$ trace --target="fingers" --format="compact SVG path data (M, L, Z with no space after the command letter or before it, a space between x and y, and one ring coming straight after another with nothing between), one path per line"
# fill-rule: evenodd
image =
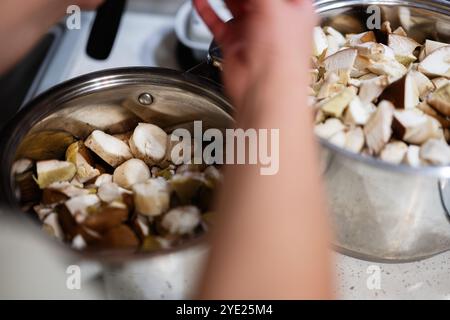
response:
M244 0L225 0L225 2L228 8L231 12L234 18L238 18L242 16L243 16L246 11L247 5L248 5L248 1Z
M207 0L193 0L194 6L205 23L213 34L215 38L219 43L222 42L226 29L226 25L211 7Z

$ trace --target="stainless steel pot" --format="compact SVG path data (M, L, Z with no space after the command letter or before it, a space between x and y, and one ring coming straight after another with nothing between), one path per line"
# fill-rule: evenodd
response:
M358 257L371 260L402 261L418 260L450 249L450 227L449 220L450 190L448 186L450 167L427 167L416 169L405 166L391 165L372 158L356 155L336 147L325 141L321 141L327 165L325 175L336 234L336 246L345 253ZM450 5L448 1L437 0L343 1L330 1L316 1L317 9L321 16L323 25L330 25L344 32L358 32L366 30L367 17L375 12L367 12L368 6L375 5L381 9L382 21L389 20L394 27L401 26L407 30L410 35L420 42L427 38L450 43Z
M38 160L62 156L61 141L70 135L83 140L96 128L112 134L129 131L136 126L138 122L148 122L155 123L169 132L176 128L182 127L190 129L194 120L202 120L204 128L212 127L222 129L233 126L232 107L221 93L220 87L213 83L193 74L155 68L126 68L98 72L69 81L54 88L35 99L18 114L4 131L0 157L2 165L1 193L7 202L13 205L14 213L23 216L20 212L14 190L14 183L11 171L12 165L16 157L26 157ZM72 251L80 260L89 259L102 263L108 298L160 298L177 299L185 297L192 291L206 251L204 241L200 238L176 249L152 254L132 254L104 252L88 253ZM58 242L48 239L49 246L55 246L55 259L62 248L69 249Z

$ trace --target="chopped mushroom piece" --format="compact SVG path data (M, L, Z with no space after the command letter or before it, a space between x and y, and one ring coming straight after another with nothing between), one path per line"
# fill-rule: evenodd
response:
M387 76L379 76L374 78L362 81L360 87L359 96L363 104L368 104L379 98L379 97L383 92L384 89L388 86L389 82Z
M356 49L344 49L326 58L323 63L325 70L327 74L332 73L336 73L339 77L341 83L346 84L350 78L350 74L352 70L356 60L357 54L358 53Z
M388 76L389 83L392 83L402 78L409 70L402 64L395 60L388 60L386 61L375 62L370 65L368 69L372 72L379 75L384 75Z
M387 100L393 103L397 108L402 109L412 109L416 107L420 102L419 94L420 95L418 87L411 72L409 72L406 76L388 86L383 92L380 97L381 100Z
M43 229L50 235L55 237L60 240L64 240L64 233L59 223L58 219L58 215L55 213L49 213L43 220Z
M408 65L418 59L413 54L417 47L422 46L414 40L405 36L400 35L396 34L390 34L388 38L388 45L394 52L397 60L404 65Z
M107 163L113 167L116 167L133 157L129 147L123 141L101 131L96 130L86 139L85 143L86 147L93 151L95 153Z
M72 163L64 161L52 160L47 160L45 161L39 161L36 166L37 170L37 182L40 188L43 189L56 182L69 181L75 176L76 172L76 167Z
M87 216L91 207L94 207L100 204L100 198L96 195L84 195L82 196L74 197L65 202L65 206L70 213L75 219L79 223L83 223Z
M368 42L376 42L376 38L374 32L372 31L368 31L359 34L355 34L347 35L347 45L351 47L353 47L359 44L365 43Z
M28 171L33 168L34 163L32 160L26 159L19 159L13 163L12 170L11 170L13 175L19 175L24 173L27 171Z
M419 92L419 98L423 100L433 91L435 90L435 86L431 80L422 73L418 71L412 69L409 73L416 85Z
M331 26L327 26L323 28L323 29L326 34L333 37L340 48L346 44L346 38L338 31L332 27Z
M100 187L103 184L108 183L112 183L113 181L113 175L109 174L102 174L96 179L95 183L94 183L96 187Z
M449 119L445 116L439 113L433 108L425 102L420 103L417 108L426 114L434 118L439 121L439 122L443 128L450 128L450 119Z
M450 148L446 142L442 140L438 139L431 139L426 142L420 149L420 155L422 159L434 165L446 165L450 164Z
M318 57L321 56L328 47L328 43L327 38L324 32L321 27L315 27L313 31L313 52L314 56Z
M383 100L378 106L377 110L373 113L367 124L365 125L364 130L365 135L366 139L366 143L370 151L374 154L378 154L389 141L391 137L392 133L391 125L393 120L394 112L394 106L389 101Z
M430 97L427 102L434 108L441 113L447 116L450 116L450 83L448 83L434 92Z
M123 191L121 189L116 183L105 183L100 186L97 193L99 198L103 201L108 203L116 201L121 199Z
M425 43L425 57L431 54L435 51L439 49L444 47L449 46L449 44L440 42L434 41L427 39Z
M338 83L339 79L339 77L336 73L332 72L334 73L329 73L325 78L325 80L321 87L319 92L317 95L317 99L321 100L327 98L328 98L338 93L344 89L346 87L342 84Z
M169 209L170 201L170 189L168 184L165 179L161 178L151 178L147 182L134 185L133 190L136 209L140 214L147 216L157 216L161 214Z
M450 77L450 46L446 46L436 50L425 58L419 65L419 70L423 73L428 76L443 77Z
M349 88L346 88L338 94L334 96L319 103L319 106L323 112L327 115L333 116L338 118L342 116L345 109L348 106L355 96L355 94L353 90Z
M130 140L130 144L131 150L134 156L139 159L143 160L147 165L151 166L157 164L163 160L166 154L168 138L166 132L160 128L154 125L145 123L140 123L136 128Z
M141 183L145 182L151 177L150 170L146 164L142 160L136 159L130 159L115 169L113 177L113 181L118 185L123 188L127 189L131 188L134 184Z
M352 129L347 133L346 138L345 145L345 149L356 153L360 153L364 146L365 142L364 132L363 131L361 127L357 127L353 129Z
M201 217L200 212L198 208L194 206L184 206L175 208L166 213L163 218L161 224L169 233L179 235L192 234L201 221Z
M324 139L329 139L334 135L339 132L344 130L346 128L343 124L339 119L335 119L331 118L331 119L326 120L326 122L315 126L315 131L316 135Z
M371 113L368 108L364 106L362 102L358 96L357 96L353 98L353 99L350 103L345 113L345 122L350 124L357 125L365 125L369 119Z
M382 150L380 155L380 159L387 162L395 164L400 164L403 160L408 150L408 146L403 142L399 141L395 141L395 142L388 143Z
M329 139L329 142L339 147L344 148L346 143L347 136L345 132L344 131L340 131L334 135Z
M439 122L435 119L415 109L415 110L396 111L394 114L394 119L393 126L396 136L408 143L420 145L430 139L437 138L441 135Z
M404 160L405 163L413 167L418 167L421 165L420 154L420 147L415 145L410 145L406 154Z
M66 152L66 160L74 164L77 169L77 173L76 177L79 182L84 183L100 175L100 171L94 168L94 161L89 153L89 150L84 146L83 142L75 142L69 146Z

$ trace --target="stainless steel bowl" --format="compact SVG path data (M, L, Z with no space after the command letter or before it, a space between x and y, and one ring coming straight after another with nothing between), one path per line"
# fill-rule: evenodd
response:
M450 167L433 167L413 168L403 165L392 165L373 158L351 153L337 147L324 140L320 142L327 165L325 174L336 237L336 247L347 254L369 260L379 260L396 262L416 260L450 250L450 228L449 219L450 191L447 186L450 175ZM402 26L416 41L423 42L426 38L450 43L450 5L448 1L436 0L345 1L320 0L315 2L322 19L322 25L330 25L345 33L365 31L367 18L373 11L367 14L367 8L372 5L378 6L382 15L382 21L389 20L395 27Z

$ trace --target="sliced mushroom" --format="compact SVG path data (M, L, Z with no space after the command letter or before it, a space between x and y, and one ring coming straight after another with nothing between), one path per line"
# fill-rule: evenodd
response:
M446 46L436 50L425 58L419 65L419 71L428 76L440 77L438 76L446 77L450 77L450 46Z
M96 180L94 184L96 187L100 187L102 185L106 183L112 183L113 181L113 175L109 174L101 174Z
M163 218L161 224L170 234L179 235L183 235L190 234L194 233L195 229L200 224L201 220L200 210L194 206L184 206L175 208L166 213Z
M411 76L415 83L419 92L419 98L423 100L434 90L435 90L435 86L431 80L422 73L418 71L412 70L408 72L410 76Z
M421 158L431 164L436 165L446 165L450 164L450 148L446 142L440 139L431 139L426 142L420 149L420 154Z
M359 92L359 96L363 104L367 104L371 103L377 99L383 92L385 88L389 85L389 81L387 76L380 76L378 77L361 81L360 91Z
M339 83L339 76L335 73L333 72L326 75L325 80L320 89L320 90L317 95L317 99L321 100L327 98L328 98L342 91L345 86Z
M385 45L377 43L370 42L364 43L359 45L355 47L358 51L359 56L369 59L372 61L382 61L391 60L395 59L395 54L393 50L389 47Z
M100 208L92 213L87 217L83 223L83 225L90 229L100 233L104 233L108 230L118 226L127 221L129 213L127 209L106 206Z
M79 182L84 183L95 178L100 175L100 171L94 168L95 163L90 154L88 149L84 146L83 142L75 142L69 146L66 152L66 160L72 163L76 166L77 170L76 178L77 178Z
M408 150L408 146L403 142L399 141L395 141L395 142L388 143L382 150L380 155L380 159L387 162L395 164L400 164L403 160Z
M405 155L404 162L405 163L413 167L418 167L421 165L420 152L420 147L415 145L410 145Z
M368 69L372 72L379 75L384 75L388 76L389 83L392 83L402 78L408 71L408 70L404 65L399 62L395 60L386 60L384 61L374 62L370 65Z
M315 126L315 131L316 135L324 139L329 139L334 135L339 132L344 130L346 128L345 127L342 122L338 119L331 118L325 121L325 123L321 124Z
M147 216L157 216L161 214L169 209L170 199L170 188L168 184L165 179L161 178L155 178L153 179L149 179L147 182L133 185L133 190L136 209L140 214Z
M414 76L410 72L399 80L389 85L383 92L380 97L381 100L387 100L393 103L397 109L412 109L416 107L420 102L419 95L420 95L418 87L414 80Z
M329 142L341 148L343 148L345 147L347 135L346 134L344 131L340 131L334 135L329 139Z
M347 83L356 60L357 54L357 49L344 49L326 58L323 63L326 73L336 73L339 77L341 83L345 84Z
M353 47L359 44L369 42L376 42L376 38L374 32L372 31L362 32L364 33L355 34L351 34L346 36L347 40L347 45L351 47Z
M160 128L156 126L151 124L141 123L136 128L130 140L130 144L131 150L134 156L139 159L143 160L146 164L151 166L157 164L163 160L166 154L167 148L167 141L168 141L166 132Z
M52 160L45 161L39 161L36 166L37 170L37 182L40 188L43 189L56 182L69 181L74 177L76 173L76 169L75 165L69 162L64 161Z
M334 96L319 103L319 108L326 114L338 118L342 116L345 109L348 106L355 96L355 92L349 88L345 88L338 94Z
M117 167L124 162L132 158L133 156L128 145L119 139L115 138L115 137L98 130L96 130L86 139L85 143L86 147L93 151L95 153L107 163L113 167Z
M50 235L55 237L60 240L64 240L64 233L59 223L58 219L58 215L55 213L51 213L47 215L43 221L43 229Z
M139 240L136 235L131 229L131 228L126 225L122 224L122 225L110 229L104 234L99 243L100 247L110 248L117 249L136 249L139 245Z
M103 183L99 188L97 194L100 199L104 202L109 203L122 199L122 193L123 193L120 187L115 183Z
M364 146L365 142L364 132L363 131L361 127L357 127L350 130L349 131L346 135L346 139L344 148L355 153L360 153Z
M437 111L425 102L420 103L417 108L426 114L434 118L439 121L439 122L443 128L450 128L450 119L437 112Z
M19 159L14 162L12 168L12 174L16 176L24 173L32 169L34 165L34 163L32 160L26 159Z
M37 215L40 221L42 221L50 214L55 212L55 210L54 206L48 206L40 204L39 205L35 205L33 208L34 211Z
M344 46L346 43L346 38L338 31L332 27L331 26L327 26L323 28L323 29L326 34L334 38L334 39L339 46L340 47Z
M346 123L356 125L365 125L369 119L371 114L368 109L368 108L364 106L361 100L357 95L350 103L345 113L344 119Z
M394 116L393 128L397 137L408 143L420 145L430 139L437 138L441 135L439 122L433 118L416 110L404 110L402 111L395 111Z
M428 100L428 103L434 108L441 113L447 116L450 116L450 83L449 83L438 89L432 94Z
M318 26L314 28L313 33L313 55L317 57L321 56L328 47L328 43L327 38L324 32L321 27Z
M88 215L90 208L95 207L100 204L100 198L96 195L84 195L82 196L74 197L65 202L65 206L70 213L75 219L77 223L83 223Z
M57 191L66 196L70 198L78 196L92 194L90 193L95 192L95 190L85 189L81 187L75 185L69 182L65 181L66 182L57 182L52 184L48 186L48 189L51 190Z
M444 47L449 46L449 44L440 42L434 41L427 39L425 43L425 57L431 54L435 51L439 49Z
M115 169L113 177L113 182L114 182L121 187L127 189L131 188L134 184L141 183L145 182L151 177L150 170L146 164L142 160L136 159L130 159Z
M393 119L394 113L394 106L389 101L383 100L378 106L377 110L373 113L368 122L364 127L364 131L366 139L366 143L371 153L378 154L388 142L392 134L392 130L391 127Z
M396 34L390 34L388 38L388 45L394 52L397 60L404 65L408 65L413 62L417 60L416 56L413 54L417 47L422 46L414 40L405 36L400 35Z

